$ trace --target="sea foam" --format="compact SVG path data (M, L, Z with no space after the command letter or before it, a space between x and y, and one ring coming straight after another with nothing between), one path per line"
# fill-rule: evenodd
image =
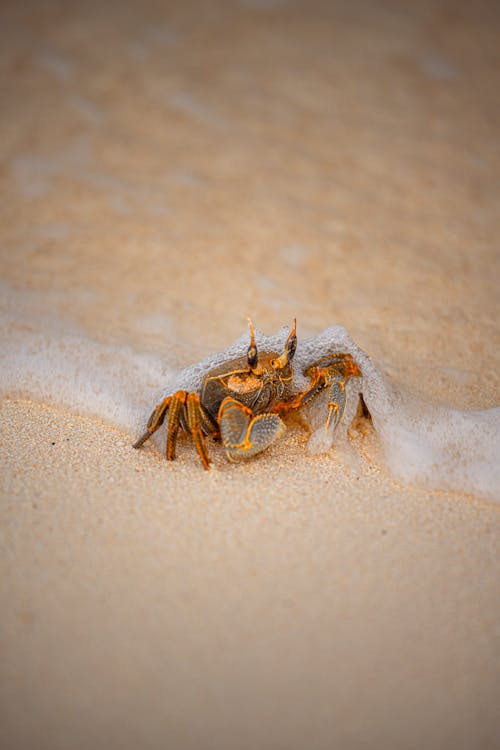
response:
M247 331L228 347L179 372L175 372L173 353L171 362L160 359L157 354L134 351L131 347L97 342L76 327L29 310L20 294L4 289L1 317L2 335L0 393L13 397L24 396L66 406L75 412L98 417L138 437L154 405L165 395L177 389L197 390L205 374L214 366L245 353L248 346ZM333 326L318 335L299 341L295 357L294 389L299 392L308 383L301 373L303 368L327 352L342 351L351 353L363 373L363 378L352 378L347 385L347 404L344 418L332 441L338 446L346 442L348 428L356 413L361 393L368 408L388 466L395 476L407 482L425 483L429 487L463 491L498 502L500 498L500 407L481 411L463 411L426 403L389 382L375 362L355 344L343 327ZM324 452L332 449L332 442L324 429L324 400L318 399L308 411L311 430L308 446L310 453ZM282 351L289 329L284 328L270 337L256 330L258 350ZM164 445L164 426L154 438L158 445Z

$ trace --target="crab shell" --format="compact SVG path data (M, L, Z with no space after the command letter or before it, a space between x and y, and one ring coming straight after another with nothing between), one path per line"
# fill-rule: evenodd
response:
M293 366L287 363L284 367L276 367L280 355L275 352L259 352L258 368L250 370L246 356L239 357L216 367L206 374L202 382L199 393L201 403L214 419L217 419L220 407L225 398L232 397L252 410L254 414L260 414L280 401L289 399L292 394Z

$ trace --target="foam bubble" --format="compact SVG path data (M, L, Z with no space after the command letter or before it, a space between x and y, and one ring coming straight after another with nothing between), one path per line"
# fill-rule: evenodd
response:
M3 296L5 301L1 313L2 339L2 366L0 372L0 393L13 396L24 396L64 405L79 413L97 416L138 436L155 404L164 396L179 388L197 390L205 374L212 368L230 359L245 353L248 346L247 332L225 349L177 373L173 370L174 352L169 363L150 353L138 353L130 347L104 344L92 340L80 330L29 309L24 298L11 291ZM359 348L342 327L335 326L298 343L295 358L296 369L293 386L298 393L308 382L301 374L303 368L328 352L350 352L363 373L363 377L348 380L346 413L332 440L342 450L348 444L347 431L355 415L361 393L369 410L388 466L396 476L408 482L422 482L431 487L464 491L496 501L500 500L500 407L481 411L463 411L429 404L405 392L388 381L374 361ZM326 406L324 396L315 400L306 411L311 428L308 450L312 453L331 450L332 441L324 429ZM256 331L257 344L260 350L282 351L288 332L284 327L271 337ZM155 436L156 444L164 446L164 427Z

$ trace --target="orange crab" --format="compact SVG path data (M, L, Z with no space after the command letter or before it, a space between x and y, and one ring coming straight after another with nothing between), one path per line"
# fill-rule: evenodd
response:
M191 435L205 469L209 468L210 461L204 436L220 438L229 460L236 461L247 459L263 451L285 432L286 428L281 416L304 405L325 389L329 387L328 408L325 429L332 435L343 416L345 405L345 382L349 377L361 376L361 371L349 353L332 353L321 358L306 368L303 373L309 380L308 388L297 394L291 390L294 373L292 364L297 344L295 319L281 355L274 351L258 352L253 323L249 317L250 343L246 355L228 361L210 370L204 377L198 391L179 390L163 399L156 407L149 418L145 432L132 447L139 448L162 425L168 412L166 455L167 460L174 460L178 433L180 428Z

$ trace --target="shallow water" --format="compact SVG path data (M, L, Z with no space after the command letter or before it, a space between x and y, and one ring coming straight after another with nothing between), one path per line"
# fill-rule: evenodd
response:
M134 435L140 434L154 405L164 396L179 388L197 391L205 374L214 366L245 353L248 345L248 333L244 334L228 347L180 371L175 366L177 357L173 352L170 360L153 352L138 352L129 345L97 342L76 325L33 309L29 296L4 287L1 321L3 336L0 390L6 396L24 396L65 406L78 413L98 417ZM342 326L335 326L299 342L295 358L294 390L298 393L308 381L300 375L304 368L328 352L342 351L351 353L363 372L363 378L352 378L347 385L347 403L344 417L332 440L324 428L324 399L318 399L309 409L308 418L312 432L307 445L310 453L326 452L346 442L348 429L356 413L360 393L367 405L383 451L384 461L395 476L407 482L421 482L430 487L463 491L495 501L499 500L500 474L500 407L486 410L464 411L428 403L390 382L376 362L359 348ZM282 351L289 329L283 328L271 337L256 331L259 351ZM153 438L158 446L165 444L164 425Z

